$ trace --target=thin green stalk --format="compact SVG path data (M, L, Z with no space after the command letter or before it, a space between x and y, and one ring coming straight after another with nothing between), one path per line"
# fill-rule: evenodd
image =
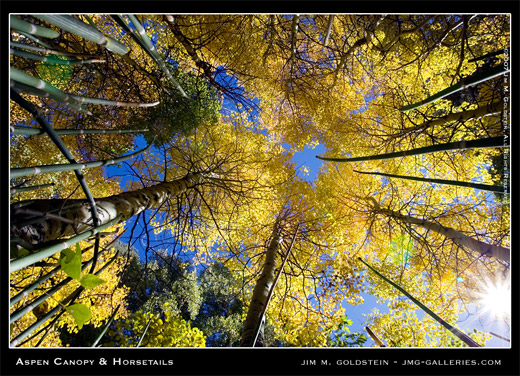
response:
M52 49L52 47L46 43L42 41L34 36L28 33L23 32L19 32L21 35L30 40L48 49Z
M121 214L107 223L87 231L58 243L44 248L36 252L10 262L10 271L11 273L33 264L46 258L50 257L74 244L86 239L100 232L113 225L118 223L121 218Z
M66 135L99 134L117 134L136 133L140 133L147 132L149 129L53 129L57 135ZM46 134L45 130L37 128L26 127L20 126L12 126L11 129L13 134L36 135L44 135Z
M419 102L410 105L404 106L399 110L403 112L418 108L424 105L428 104L464 89L467 87L473 86L491 79L506 73L510 70L506 69L504 65L500 65L483 72L474 74L461 80L457 83Z
M396 289L406 296L433 318L457 337L465 343L470 347L483 347L465 334L445 321L440 317L419 301L398 285L384 276L371 266L367 263L360 257L357 258L379 277L391 285Z
M80 112L84 113L88 115L92 115L92 113L85 108L78 104L71 101L63 101L63 99L47 92L43 90L38 89L32 86L28 85L15 81L11 80L10 83L11 88L17 93L24 93L35 96L54 99L56 102L65 104L70 107Z
M159 54L156 49L147 35L145 30L135 15L128 15L132 23L137 30L145 48L145 50L156 62L169 79L174 85L184 98L188 98L188 97L178 82L171 74L164 62L162 58Z
M26 192L36 190L47 188L51 187L55 185L54 183L50 183L48 184L44 184L32 186L15 188L11 188L10 191L11 194Z
M80 286L53 309L44 316L38 320L32 325L25 330L10 342L10 346L14 347L19 344L25 338L54 315L55 314L62 310L67 303L71 303L84 291L84 287ZM105 265L93 274L97 275L107 268L115 259L114 257L105 264Z
M10 315L10 324L16 321L42 303L59 290L73 280L71 277L68 277L63 280L44 293L39 297L30 302L27 306L22 307L17 310ZM87 267L93 263L94 257L87 262L82 265L81 269L82 273ZM61 270L61 265L50 272L46 277L54 275L57 268L57 271ZM108 261L108 266L114 260L112 259ZM26 294L22 294L22 297L28 295ZM18 302L21 299L17 298Z
M132 158L142 153L148 149L150 146L149 144L146 148L136 152L129 155L110 160L104 160L81 163L77 163L49 165L36 166L32 167L24 168L17 168L11 169L11 179L26 176L57 172L77 170L85 169L110 165L116 164Z
M471 59L467 61L470 62L475 62L481 60L483 60L487 58L503 54L506 51L503 49L496 51Z
M105 47L110 51L118 55L125 55L129 50L126 46L112 38L105 35L96 29L73 17L68 15L51 15L35 15L35 17L58 27L62 29L82 37L85 39Z
M482 190L508 194L507 192L504 192L504 187L496 185L491 185L476 183L442 179L428 178L416 177L391 174L376 172L365 172L361 171L353 170L354 172L362 174L377 175L387 177L417 181L448 185L466 187Z
M440 144L397 152L361 157L347 158L333 158L316 156L318 159L327 161L340 162L349 162L375 160L390 159L400 157L416 155L427 154L441 151L469 149L476 148L494 148L509 147L509 145L504 143L504 136L497 136L499 137L494 137L465 141L458 141L444 144Z
M64 52L55 50L48 48L43 48L36 46L26 44L13 41L10 41L10 46L20 49L22 49L39 52L49 54L55 55L72 56L83 56L96 57L96 55L83 53L78 53Z
M62 103L76 105L81 107L81 103L79 102L70 95L56 88L47 82L18 70L17 68L10 67L10 78L15 81L32 87L48 93L50 97Z
M16 49L10 48L10 54L21 57L24 57L32 60L41 61L54 64L65 65L75 65L91 63L102 63L106 60L98 59L94 59L78 60L68 59L66 60L51 56L43 56L29 52L24 51Z
M23 298L33 291L42 284L54 275L61 269L61 265L52 270L47 274L39 278L39 279L28 286L25 287L24 290L19 293L10 299L10 307L17 303ZM102 254L109 249L109 247L123 235L124 231L119 234L112 240L106 245L103 248L99 253L100 256ZM93 263L94 258L89 259L82 268L82 270L87 266ZM92 245L82 251L85 252L92 248Z
M59 37L59 32L50 29L45 27L38 26L22 20L14 15L10 15L10 27L15 30L27 33L34 35L52 39Z
M121 305L118 305L105 326L103 330L91 346L92 347L96 347L99 342L103 337L112 323Z
M134 107L152 107L157 105L161 102L159 101L148 103L124 102L108 100L100 98L95 98L85 97L69 94L73 98L82 104L87 103L95 104L100 105L117 106Z
M15 92L11 90L11 98L15 100L20 106L33 115L38 122L68 161L70 163L76 163L75 159L61 139L56 133L51 125L40 115L40 111L33 105L24 99ZM75 175L79 182L81 187L84 192L89 203L94 227L100 226L100 224L95 201L81 170L74 170ZM94 261L96 258L98 253L99 239L99 235L96 235L94 254ZM95 261L92 267L93 269L95 266Z
M144 338L151 323L152 319L150 316L150 320L149 318L147 325L138 342L136 346L136 347L140 347L141 344Z

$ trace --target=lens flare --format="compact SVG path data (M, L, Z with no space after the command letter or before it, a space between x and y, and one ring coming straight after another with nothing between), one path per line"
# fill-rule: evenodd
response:
M511 295L509 283L501 282L497 282L493 283L489 283L483 292L479 294L477 302L478 305L497 318L508 318L511 314Z

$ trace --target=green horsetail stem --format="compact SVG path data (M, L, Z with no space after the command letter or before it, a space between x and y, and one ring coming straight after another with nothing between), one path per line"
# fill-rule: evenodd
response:
M144 46L146 52L152 57L174 85L184 98L188 98L188 97L178 82L171 74L165 64L163 60L147 35L145 30L135 15L128 15L128 16L138 32L141 40L143 42L142 47Z
M91 346L92 347L96 347L100 341L106 333L108 329L112 323L121 305L118 305L109 319L103 330L93 343Z
M58 243L42 249L34 253L19 259L15 260L10 263L10 271L11 273L16 271L52 256L57 253L67 248L100 232L113 225L118 223L121 218L121 214L111 221L75 236Z
M495 192L500 193L504 193L504 186L495 185L479 184L481 183L464 182L452 180L429 178L415 177L376 172L365 172L361 171L353 170L354 172L362 174L377 175L387 177L402 179L417 181L448 185L466 187L487 191Z
M70 59L66 60L51 56L43 56L29 52L24 51L17 49L10 48L10 54L21 57L24 57L33 60L45 62L54 64L67 65L75 65L91 63L101 63L106 62L106 60L100 59L74 60Z
M10 15L10 27L15 30L27 33L34 35L52 39L59 37L59 32L45 27L38 26L22 20L14 15Z
M65 104L71 108L83 113L90 115L92 115L92 113L80 105L69 101L67 102L62 100L62 98L57 97L47 92L25 84L15 81L11 80L10 83L11 88L17 93L24 93L35 96L54 99L56 102Z
M350 162L374 160L390 159L400 157L416 155L427 154L441 151L456 150L461 150L477 148L494 148L509 147L509 145L504 143L504 136L498 136L494 137L465 141L458 141L444 144L440 144L397 152L362 157L344 158L336 158L316 156L320 160L336 162Z
M54 55L73 56L84 56L95 57L98 55L83 53L79 52L81 53L64 52L51 49L47 48L43 48L18 42L10 41L10 46L20 49L22 49L50 54Z
M11 188L10 191L11 194L26 192L36 190L47 188L51 187L55 185L54 183L49 183L51 184L44 184L32 186L25 187Z
M53 129L57 135L72 135L95 134L115 134L138 133L146 132L149 130L147 129L88 129ZM32 135L42 135L46 134L45 130L37 128L26 127L22 126L11 126L11 131L13 134Z
M10 299L10 307L17 303L23 298L27 296L31 292L33 291L42 284L54 275L61 270L61 264L55 268L45 275L41 277L36 281L29 285L24 288L25 289ZM124 231L123 231L106 245L99 253L99 255L103 254L113 243L123 235ZM94 257L88 261L82 266L82 271L89 265L93 263ZM92 248L92 246L90 246L85 249L81 252L85 252Z
M87 103L99 105L117 106L130 107L152 107L158 105L160 101L149 103L143 103L123 102L108 100L100 98L95 98L85 97L69 94L73 98L82 104Z
M65 304L72 301L82 293L86 289L82 286L79 286L76 290L63 300L61 304L58 304L55 308L50 311L44 316L40 318L32 325L25 330L10 342L10 346L13 347L17 345L24 339L33 332L40 326L48 320L55 314L62 310ZM96 275L100 274L103 271L117 258L114 257L106 263L103 267L93 274Z
M19 34L32 41L48 49L52 49L52 47L48 44L44 42L32 35L28 33L22 32L20 30Z
M102 105L136 107L150 107L158 105L161 102L145 103L134 103L114 101L98 98L82 97L61 91L45 81L27 74L11 67L11 80L15 81L14 87L34 95L43 96L48 96L58 101L58 102L66 104L72 107L76 106L81 108L82 104L88 103ZM17 85L17 83L21 83L23 85ZM89 115L93 115L86 110Z
M68 15L35 15L35 17L58 27L62 29L82 37L85 39L105 47L112 52L119 55L125 55L129 50L126 46L112 38L105 35L96 29L73 17Z
M415 298L401 287L383 275L371 266L360 257L357 258L379 277L399 291L406 296L433 318L457 337L465 343L470 347L483 347L461 331L451 325L444 320Z
M501 50L496 51L471 59L467 61L470 62L474 62L486 59L487 58L499 55L504 54L505 50L503 49Z
M61 103L72 105L80 106L82 105L78 101L68 94L56 88L47 82L40 79L32 76L15 68L10 67L10 76L11 80L27 85L49 94L49 96Z
M145 329L141 336L136 346L136 347L140 347L141 344L148 330L152 320L152 318L150 317L147 324Z
M491 79L506 73L510 71L508 68L507 70L503 64L480 73L476 73L470 76L460 80L459 82L421 101L401 108L400 111L404 112L421 107L424 105L428 104L464 89L467 87L473 86Z
M64 286L73 280L71 277L68 277L63 280L54 286L37 298L32 301L27 305L23 307L21 307L10 315L10 324L16 321L42 303L59 290ZM61 265L60 265L45 276L40 279L43 280L47 280L53 275L61 269ZM37 286L29 290L28 288L24 289L23 293L18 294L16 297L18 302L22 297L27 295L30 291L34 290ZM82 273L89 265L93 263L94 259L93 258L82 265L81 269ZM37 284L40 285L45 281L42 281ZM11 306L13 303L14 298L11 302ZM17 297L23 295L19 298Z
M79 170L116 164L125 161L138 155L149 149L151 145L148 145L147 147L129 155L109 160L104 160L81 163L58 164L52 165L46 165L23 168L17 168L11 169L11 179L26 176L65 171Z

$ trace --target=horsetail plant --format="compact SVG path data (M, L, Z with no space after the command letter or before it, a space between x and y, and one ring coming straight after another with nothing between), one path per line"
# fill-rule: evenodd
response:
M47 275L42 276L37 280L31 284L25 287L23 291L20 292L16 295L10 299L10 307L17 303L23 298L42 284L55 274L61 269L61 264L46 274ZM115 242L124 234L125 230L124 230L108 243L103 248L99 253L99 255L103 254L104 252L108 250L111 245ZM94 258L89 259L84 265L87 266L94 262ZM87 251L94 247L90 246L82 251Z
M74 279L78 281L84 288L92 288L100 284L99 279L94 279L93 274L87 274L81 277L81 272L85 270L88 266L94 262L94 257L82 265L81 264L81 249L79 248L79 244L76 244L76 254L69 249L65 249L60 258L59 267L54 269L49 275L54 275L56 271L62 270L69 276L57 284L37 298L30 302L30 304L20 308L11 314L10 319L10 324L21 318L22 316L31 311L37 306L42 303L59 290ZM72 253L71 261L67 263L67 259Z
M67 248L71 245L75 244L92 236L104 230L109 227L118 223L122 216L120 215L104 224L89 230L50 246L41 249L36 252L10 262L10 271L14 272L43 260Z
M152 320L152 317L150 317L144 331L143 332L139 339L137 345L136 343L136 347L140 347L141 344L148 330Z
M426 178L400 175L377 172L365 172L361 171L353 170L355 173L374 175L408 180L426 182L446 185L466 187L487 191L499 193L504 193L509 194L505 190L503 186L495 185L482 184L478 183L466 182L451 180L444 179Z
M54 132L58 135L66 135L101 134L115 134L138 133L147 132L148 129L97 129L54 129ZM33 135L37 136L46 134L45 130L37 128L28 127L20 126L11 126L11 133L21 135Z
M465 140L417 148L403 151L387 153L363 157L343 158L326 157L316 156L320 160L336 162L350 162L374 160L381 160L416 155L427 154L441 151L460 150L478 148L496 148L509 147L509 144L504 143L505 140L503 136L498 136L496 137L492 137L466 141Z
M10 70L12 80L30 86L30 87L15 84L14 87L23 90L28 91L32 94L42 96L46 96L46 94L61 103L72 105L80 106L86 103L101 105L136 107L150 107L158 105L161 102L143 103L136 103L113 101L100 98L94 98L79 96L64 92L56 88L47 82L27 74L11 67ZM31 90L31 87L38 90ZM89 111L88 115L92 115Z
M40 47L18 42L12 41L10 41L10 46L15 48L22 49L39 52L53 55L74 56L84 56L95 57L96 55L84 53L75 53L59 51L53 49L45 48Z
M17 31L28 33L34 35L52 39L59 37L59 32L45 27L35 25L31 23L24 21L17 17L11 14L10 19L10 27Z
M81 103L79 103L76 99L53 86L47 82L38 78L34 77L15 68L10 67L10 76L11 80L27 85L39 90L33 93L41 93L42 91L48 94L52 98L61 103L78 106L81 107ZM20 86L21 89L27 89L27 87Z
M126 156L119 157L119 158L81 163L58 164L52 165L45 165L23 168L17 168L11 169L10 178L18 178L24 176L36 175L40 174L75 170L79 170L116 164L125 161L145 152L152 145L149 145L143 149Z
M20 31L18 33L24 37L46 48L47 49L52 49L52 47L48 44L44 42L32 35L31 34Z
M35 15L35 17L55 26L84 38L85 39L105 47L110 51L118 55L124 55L129 51L128 47L112 38L105 35L91 26L69 15Z
M143 43L141 45L144 49L156 62L162 70L184 98L189 98L178 82L171 74L167 68L162 58L159 54L156 49L147 35L145 30L135 15L128 15L128 16L132 23L139 33L139 37Z
M54 64L67 65L75 65L91 63L102 63L107 61L101 59L97 59L75 60L66 60L51 56L43 56L29 52L24 51L17 49L10 48L10 54L15 56L24 57L33 60L45 62Z
M32 186L24 187L19 187L11 188L10 191L11 194L26 192L36 190L43 189L51 187L55 185L54 183L50 183L48 184L44 184Z
M109 319L107 323L102 331L96 339L91 346L92 347L97 347L98 344L105 334L112 323L121 305L118 305Z
M457 337L465 343L470 347L483 347L476 342L471 338L450 324L448 323L418 300L401 287L383 275L370 265L366 262L360 257L357 258L380 278L392 286L411 300L418 306L439 323L451 332L455 336Z
M469 87L473 86L509 72L504 65L500 65L480 73L476 73L468 77L462 79L457 83L425 99L419 102L409 105L402 107L399 111L405 112L411 110L416 109L440 99Z
M26 329L10 342L11 347L17 346L24 339L32 333L39 327L57 313L64 310L71 314L81 330L83 323L89 320L91 315L90 310L88 307L82 304L71 304L87 287L81 285L48 313L41 317L33 324ZM117 254L97 271L93 274L96 276L106 269L116 258ZM65 306L68 302L69 306Z

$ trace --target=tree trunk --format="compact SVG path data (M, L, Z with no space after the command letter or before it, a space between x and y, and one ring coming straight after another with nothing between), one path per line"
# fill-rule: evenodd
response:
M274 227L271 241L267 250L264 266L260 277L256 283L244 325L241 344L242 348L252 346L255 339L257 325L260 323L259 333L254 346L262 347L264 345L263 336L263 323L261 323L263 309L268 302L269 293L275 280L276 258L282 239L280 222L277 220Z
M11 209L11 237L16 237L31 244L37 244L80 233L91 228L93 223L91 211L87 200L81 199L68 200L64 199L43 199L35 200L28 205L18 209ZM121 214L121 222L149 208L158 207L169 198L177 196L202 183L208 176L201 173L193 173L173 181L162 183L152 186L103 198L96 199L97 212L101 226ZM55 216L51 218L46 217L43 221L31 224L22 223L32 219L22 214L26 210L41 212L44 217L46 213L54 212L62 218L61 220Z
M399 220L406 223L417 225L443 235L458 245L476 252L484 256L493 257L503 261L510 262L510 250L500 246L489 244L472 238L454 229L440 225L440 224L402 214L388 209L376 209L377 212Z

